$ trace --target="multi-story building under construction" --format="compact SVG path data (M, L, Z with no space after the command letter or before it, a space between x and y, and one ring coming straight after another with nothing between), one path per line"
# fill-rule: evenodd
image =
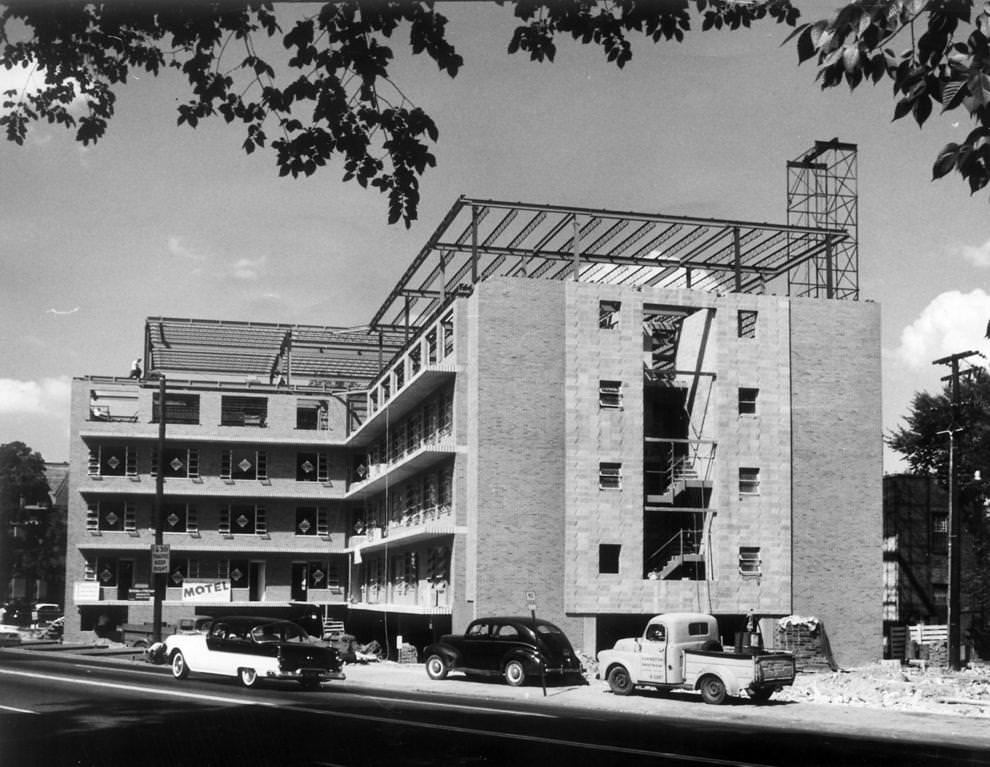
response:
M151 620L150 563L159 471L163 540L171 547L162 617L312 603L360 638L417 645L482 615L535 612L563 627L576 647L590 653L641 627L645 616L669 610L704 610L719 616L728 642L750 612L760 616L813 615L823 621L840 664L879 658L881 647L881 466L879 306L859 300L855 210L855 146L823 141L789 167L787 225L460 198L365 326L342 328L153 317L146 324L143 378L76 378L73 390L71 460L84 470L71 472L66 635L78 636L100 625ZM223 584L209 602L188 585Z

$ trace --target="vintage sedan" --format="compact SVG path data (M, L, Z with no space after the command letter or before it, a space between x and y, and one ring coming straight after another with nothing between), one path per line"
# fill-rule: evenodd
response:
M503 677L510 686L522 686L528 678L541 676L561 678L567 677L582 678L583 668L568 639L558 627L548 621L523 617L492 617L472 621L463 635L445 635L437 642L427 647L425 653L427 674L431 679L444 680L450 671L457 670L469 675Z
M252 687L261 679L295 680L308 688L317 689L324 680L345 679L341 660L336 649L311 636L301 627L289 621L254 617L229 616L211 620L203 633L176 633L165 640L164 658L170 663L173 677L183 679L193 672L237 677L243 686Z

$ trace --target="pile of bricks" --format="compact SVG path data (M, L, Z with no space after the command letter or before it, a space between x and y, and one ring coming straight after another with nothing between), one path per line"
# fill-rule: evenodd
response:
M820 626L817 622L812 626L794 623L783 627L777 625L774 647L794 654L797 671L813 670L811 671L829 670L830 666L827 657Z
M418 663L418 652L415 646L405 643L400 648L398 651L398 663L414 664Z

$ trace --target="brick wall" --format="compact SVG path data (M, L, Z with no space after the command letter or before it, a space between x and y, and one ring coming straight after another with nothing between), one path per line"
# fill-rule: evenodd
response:
M791 300L791 402L793 433L793 613L818 617L824 624L838 665L848 667L880 659L882 648L882 445L880 350L880 307L874 303L797 299Z

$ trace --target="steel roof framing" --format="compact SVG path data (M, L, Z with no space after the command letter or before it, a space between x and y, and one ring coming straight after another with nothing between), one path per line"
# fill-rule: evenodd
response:
M700 288L718 291L760 291L809 261L829 261L849 235L844 229L824 227L813 223L775 224L543 204L535 204L460 197L443 219L370 321L370 327L425 325L453 295L470 293L477 282L497 276L520 276L558 280L572 279L611 284Z

